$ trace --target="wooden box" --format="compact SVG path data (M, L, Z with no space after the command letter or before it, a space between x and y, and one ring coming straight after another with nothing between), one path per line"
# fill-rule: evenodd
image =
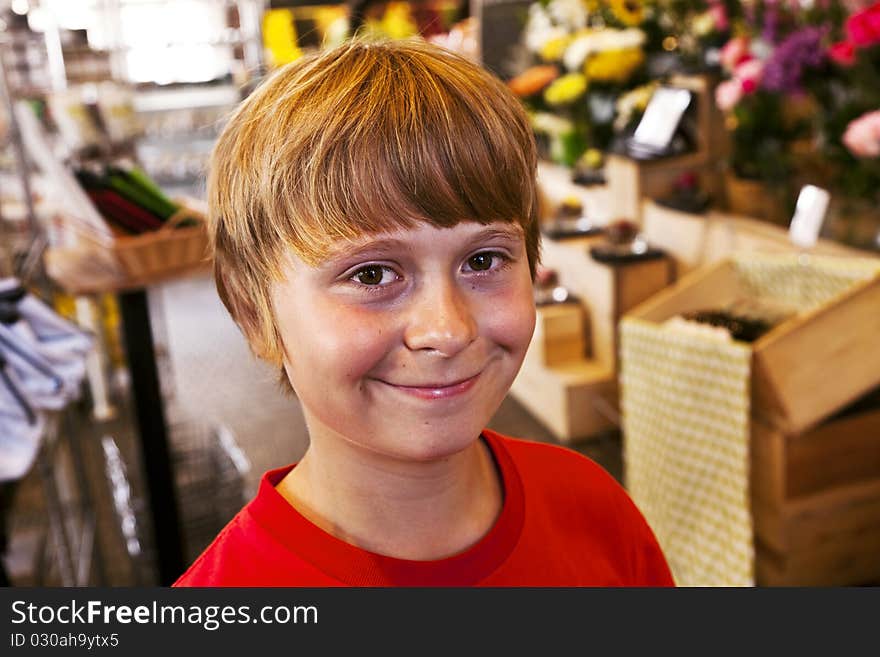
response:
M583 358L551 367L542 364L539 355L534 351L534 341L511 388L511 394L537 419L552 432L557 439L565 443L573 442L594 436L615 426L614 413L607 410L616 406L616 381L613 373L594 360Z
M800 293L820 297L827 292L824 279L816 278L812 272L826 271L841 291L818 303L778 325L752 344L752 412L786 433L800 433L840 410L880 383L880 262L864 259L812 257L801 271L797 255L744 255L725 259L691 273L634 310L630 316L658 323L685 312L718 308L740 298L755 296L755 284L746 272L749 263L761 263L772 288L769 296ZM846 277L849 270L857 271L861 279ZM799 290L800 280L808 287Z
M864 408L834 418L802 434L787 434L756 418L751 424L751 498L756 547L756 583L764 585L844 585L880 582L880 395L875 394L873 403Z
M572 302L543 306L538 309L535 331L532 340L532 346L543 366L550 367L580 360L588 355L585 338L586 330L583 308L577 303Z

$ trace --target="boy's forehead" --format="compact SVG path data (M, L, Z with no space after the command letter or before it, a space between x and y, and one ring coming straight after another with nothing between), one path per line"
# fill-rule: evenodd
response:
M517 221L483 223L475 221L465 220L450 226L437 226L427 222L418 222L411 226L379 231L364 232L344 240L337 240L326 245L323 257L331 257L347 254L366 248L385 245L390 247L428 239L450 236L464 241L482 237L499 236L517 239L524 237L524 230Z

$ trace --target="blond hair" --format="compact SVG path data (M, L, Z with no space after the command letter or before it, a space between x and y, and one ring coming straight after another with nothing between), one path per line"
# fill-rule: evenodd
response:
M516 222L523 228L532 275L537 264L539 245L535 148L532 133L520 103L497 78L464 58L421 41L374 43L354 40L336 48L305 56L275 73L235 110L214 148L208 176L209 231L213 250L215 279L222 300L258 356L280 366L283 352L274 320L270 291L272 284L282 279L283 260L289 249L311 266L316 264L334 242L425 222L441 228L462 222Z

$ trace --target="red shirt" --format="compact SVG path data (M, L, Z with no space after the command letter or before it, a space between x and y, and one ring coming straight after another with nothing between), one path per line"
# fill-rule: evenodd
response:
M564 447L513 439L485 430L483 435L495 458L503 481L504 499L502 511L490 531L474 546L456 555L435 561L411 561L371 553L334 537L307 520L274 489L294 465L264 474L256 497L239 512L173 586L515 586L673 586L670 570L650 528L623 488L607 472L590 459Z

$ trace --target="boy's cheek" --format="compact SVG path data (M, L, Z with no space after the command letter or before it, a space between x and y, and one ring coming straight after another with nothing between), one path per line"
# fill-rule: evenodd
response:
M508 300L504 303L499 304L490 310L487 316L486 328L495 342L500 344L515 353L520 352L524 354L532 338L536 324L536 310L531 294L526 297L522 297L515 301Z

